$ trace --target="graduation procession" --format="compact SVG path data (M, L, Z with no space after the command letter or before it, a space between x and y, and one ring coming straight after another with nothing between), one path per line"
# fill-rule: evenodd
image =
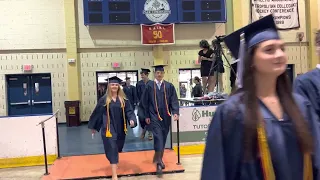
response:
M285 1L193 0L81 0L63 0L47 1L33 0L32 7L29 0L0 2L0 14L4 17L0 43L0 180L12 179L23 180L35 179L48 180L87 179L132 180L140 179L191 180L320 180L320 0L300 1L296 0ZM25 18L17 18L19 12ZM7 11L13 7L18 11Z

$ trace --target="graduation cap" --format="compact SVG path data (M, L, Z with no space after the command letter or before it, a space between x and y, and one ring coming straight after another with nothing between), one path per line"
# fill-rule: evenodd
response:
M148 74L150 73L150 70L148 69L141 68L141 73Z
M112 76L114 77L111 77L107 79L104 79L109 83L118 83L119 84L123 81L121 79L116 76Z
M155 68L155 71L164 71L164 67L168 65L153 65L155 66L151 66Z
M236 85L237 83L238 88L242 88L242 77L244 66L244 62L243 62L245 54L246 49L245 47L249 48L254 46L264 41L276 39L281 39L278 33L277 28L272 15L268 15L230 34L224 38L224 42L230 51L233 56L239 64L237 66L237 80Z
M248 48L249 48L264 41L274 39L280 39L280 37L277 31L277 28L272 15L271 14L269 15L264 17L238 30L230 34L224 38L224 42L230 51L233 57L237 59L239 58L239 51L242 38L243 39Z

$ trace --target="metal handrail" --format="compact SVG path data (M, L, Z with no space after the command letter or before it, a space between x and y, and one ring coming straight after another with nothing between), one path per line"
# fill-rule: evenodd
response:
M58 124L58 120L57 115L59 111L58 109L53 115L46 119L38 123L36 126L41 125L42 129L43 145L44 152L45 168L45 174L43 175L49 175L48 168L47 154L46 147L45 128L44 123L50 119L54 117L56 117L56 125L57 141L58 157L59 158L60 158L59 141Z

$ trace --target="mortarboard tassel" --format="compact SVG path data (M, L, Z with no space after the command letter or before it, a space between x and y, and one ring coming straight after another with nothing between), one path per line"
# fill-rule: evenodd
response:
M123 113L124 127L124 131L126 135L127 133L127 125L125 113L125 109L123 108L125 108L125 104L122 102L121 101L122 115Z
M106 137L112 137L112 134L110 130L110 117L109 108L109 104L108 102L106 106L107 110L107 126L106 133ZM124 131L126 135L127 133L127 125L125 113L125 109L124 111L125 106L123 102L121 102L122 114L123 114L124 126Z
M112 135L110 131L110 124L111 126L110 121L110 117L109 108L109 104L108 102L106 107L107 109L107 126L106 133L106 137L112 137Z
M163 120L160 115L158 108L158 105L156 95L156 87L157 89L156 84L154 81L154 96L156 108L158 118L161 122Z
M156 87L157 89L156 84L154 81L154 96L156 108L157 113L158 117L158 118L161 122L163 120L160 115L158 108L158 105L156 97ZM166 89L165 83L163 81L164 89L164 94L166 109L168 115L171 116L171 113L170 113L167 100Z
M237 76L236 84L238 89L239 89L243 87L243 78L242 80L244 66L245 50L245 43L244 36L242 33L241 38L239 50L239 57L237 61L238 61L237 69L237 73L236 78Z

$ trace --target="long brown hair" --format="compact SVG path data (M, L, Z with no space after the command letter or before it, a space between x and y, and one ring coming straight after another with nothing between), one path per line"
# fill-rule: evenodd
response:
M127 100L126 96L123 90L121 88L119 83L118 88L117 94L121 104L125 104L125 102L123 101ZM106 100L106 105L110 104L111 100L112 100L112 95L111 90L110 83L108 83L107 91Z
M244 104L246 109L244 122L244 137L243 141L244 145L244 157L247 161L256 156L257 144L257 128L258 122L262 122L263 118L261 114L260 114L255 82L255 75L254 77L255 68L251 65L253 65L253 57L257 47L256 45L255 47L249 48L247 52L244 60L243 87L240 92L243 92L242 100ZM309 131L307 123L300 111L293 97L291 83L288 76L286 71L277 78L276 89L282 108L283 106L284 111L290 118L295 128L296 133L298 141L300 147L302 152L311 153L313 148L313 143L311 134Z

